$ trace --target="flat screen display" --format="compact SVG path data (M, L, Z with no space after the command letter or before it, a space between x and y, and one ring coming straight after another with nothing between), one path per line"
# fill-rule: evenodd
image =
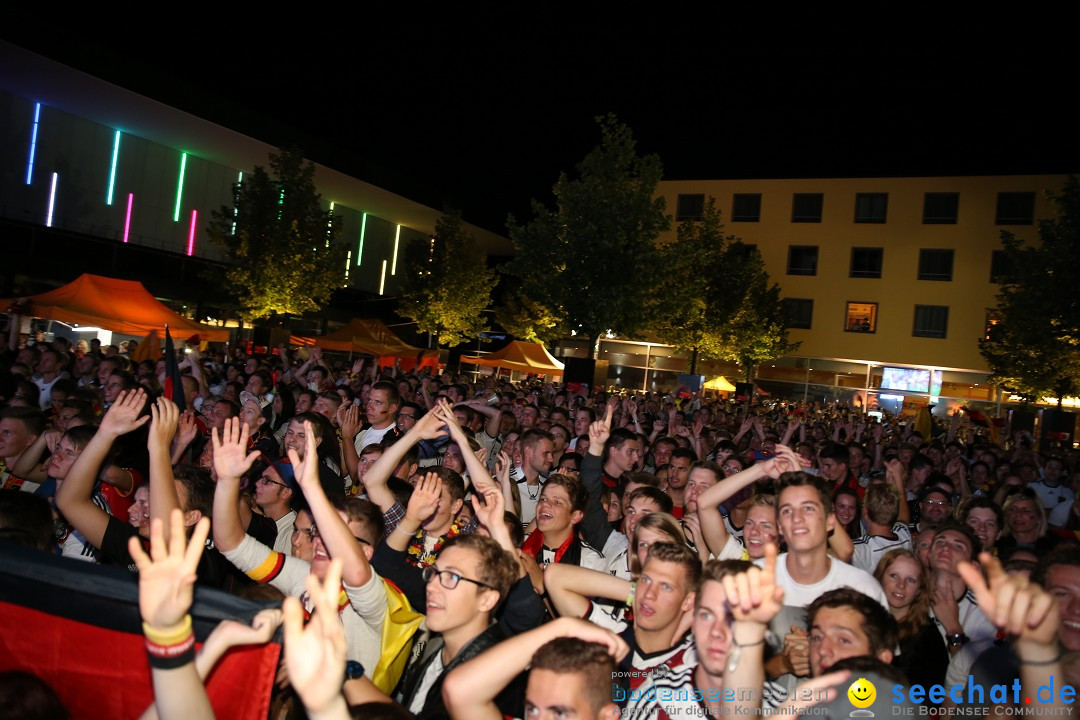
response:
M927 369L918 369L884 366L881 384L881 389L922 393L928 393L931 385L931 371Z

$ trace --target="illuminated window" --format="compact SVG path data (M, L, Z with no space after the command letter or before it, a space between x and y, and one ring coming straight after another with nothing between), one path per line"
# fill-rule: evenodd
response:
M783 301L784 312L787 319L787 327L799 329L810 329L812 324L813 306L813 299L785 298Z
M998 193L995 225L1032 225L1034 221L1035 192L1002 192Z
M855 201L855 214L854 223L875 223L879 224L886 223L888 197L887 193L857 193Z
M866 302L850 302L846 304L845 332L875 333L878 307L878 303Z
M789 246L789 254L787 274L792 275L797 275L812 276L816 275L818 258L818 246Z
M850 277L855 278L882 278L883 248L866 248L852 247Z
M944 339L947 335L948 312L949 308L945 306L937 306L915 305L913 336L920 337Z
M705 197L704 194L679 194L677 200L677 204L676 221L694 221L703 219Z
M823 205L823 194L817 193L798 193L793 195L792 218L792 223L820 223L822 219Z
M924 203L923 224L957 224L959 193L924 193Z
M733 199L732 222L759 222L760 218L761 204L761 194L734 194Z

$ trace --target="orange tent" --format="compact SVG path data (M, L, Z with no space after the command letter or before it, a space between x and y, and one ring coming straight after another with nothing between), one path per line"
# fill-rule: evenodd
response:
M380 320L375 319L365 320L354 317L345 327L323 336L290 336L290 344L308 347L316 345L326 350L372 355L382 358L389 358L392 364L394 358L419 360L420 366L437 364L439 355L438 350L415 347L404 342Z
M517 341L511 341L508 345L499 350L484 356L462 356L461 361L466 363L504 368L528 373L558 375L563 373L564 365L550 354L542 344Z
M216 342L223 342L229 339L229 331L192 321L176 313L153 297L140 282L83 274L69 284L48 292L22 299L0 300L0 307L7 308L18 302L20 306L29 305L27 309L20 308L20 312L40 318L81 325L98 327L112 332L146 337L152 331L163 333L166 322L174 338L182 339L197 333L201 339Z

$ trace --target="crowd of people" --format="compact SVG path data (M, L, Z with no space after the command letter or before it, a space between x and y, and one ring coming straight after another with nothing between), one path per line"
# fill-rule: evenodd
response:
M1052 676L1073 686L1080 677L1079 450L1043 455L1024 432L997 442L959 412L919 433L909 417L870 418L859 407L729 400L686 391L633 393L422 370L325 357L316 347L302 357L284 346L260 356L193 349L178 354L179 383L163 356L136 362L115 348L80 342L22 343L14 333L0 361L0 535L5 552L41 552L128 569L137 583L155 705L147 714L167 719L213 717L202 682L229 645L270 642L283 625L283 656L270 704L272 718L664 718L728 714L794 714L842 697L858 677L911 689L905 697L938 713L971 700L948 690L973 683L1037 686ZM225 621L196 654L190 611L195 583L257 600L267 606L248 627ZM51 696L48 680L13 671L0 674L0 698ZM1022 699L980 699L997 714Z

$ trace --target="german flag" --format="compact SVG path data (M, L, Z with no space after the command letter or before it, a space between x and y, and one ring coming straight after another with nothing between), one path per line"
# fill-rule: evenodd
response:
M0 671L21 670L36 675L53 687L75 719L136 718L154 701L138 606L137 578L126 570L68 560L4 542L0 544ZM207 691L217 717L244 720L262 720L267 717L271 692L281 648L279 639L266 645L233 648L219 663L207 681ZM249 623L262 606L204 586L197 586L191 613L198 648L221 619L232 619Z

